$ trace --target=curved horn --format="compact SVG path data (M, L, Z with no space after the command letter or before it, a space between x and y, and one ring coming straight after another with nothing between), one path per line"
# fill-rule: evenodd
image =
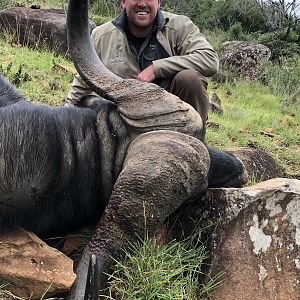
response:
M154 129L172 129L196 135L202 130L202 120L191 106L181 100L176 96L169 93L155 84L141 82L135 79L125 80L117 76L107 69L100 60L91 41L88 23L88 0L70 0L67 18L67 27L69 48L72 59L77 70L80 75L91 89L99 95L114 102L122 116L128 124L134 127L149 132L149 128Z
M67 19L67 27L68 45L72 60L79 74L91 89L99 95L110 100L115 97L109 91L109 86L116 84L120 85L123 80L108 70L103 64L99 58L91 41L88 16L88 0L71 0L69 4Z

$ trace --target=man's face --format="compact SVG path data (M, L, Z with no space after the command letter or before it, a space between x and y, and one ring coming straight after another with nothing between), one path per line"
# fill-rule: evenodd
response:
M161 0L121 0L121 4L122 8L126 10L127 18L130 32L133 28L134 31L138 30L142 31L146 31L151 30L152 26L158 10L160 8ZM132 32L133 34L136 32Z

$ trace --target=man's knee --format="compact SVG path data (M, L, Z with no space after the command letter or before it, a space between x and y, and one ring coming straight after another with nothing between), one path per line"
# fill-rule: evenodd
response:
M207 91L207 81L202 74L197 71L191 69L187 69L177 73L173 79L171 88L170 92L178 96L184 101L190 104L200 115L204 123L206 122L208 113L209 103Z
M180 71L174 77L175 84L194 89L196 86L199 91L199 87L201 89L207 90L207 81L203 75L199 72L195 70L191 69L188 69Z

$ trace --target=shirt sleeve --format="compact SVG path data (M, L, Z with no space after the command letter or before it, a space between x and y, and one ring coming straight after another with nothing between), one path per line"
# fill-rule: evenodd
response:
M82 97L86 95L93 94L92 90L88 87L82 79L78 73L76 76L75 74L73 81L71 85L71 88L66 98L66 104L69 105L74 105L79 104Z
M159 59L153 62L154 67L157 78L168 78L172 77L177 73L185 69L193 69L200 72L203 76L210 76L217 72L219 65L218 55L210 44L200 32L197 26L187 17L181 15L181 19L179 29L173 29L172 36L169 40L171 48L173 52L173 56L167 58Z

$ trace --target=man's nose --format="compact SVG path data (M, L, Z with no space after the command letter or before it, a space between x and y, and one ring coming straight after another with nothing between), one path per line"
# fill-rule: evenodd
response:
M138 6L143 7L145 7L147 3L147 0L138 0Z

